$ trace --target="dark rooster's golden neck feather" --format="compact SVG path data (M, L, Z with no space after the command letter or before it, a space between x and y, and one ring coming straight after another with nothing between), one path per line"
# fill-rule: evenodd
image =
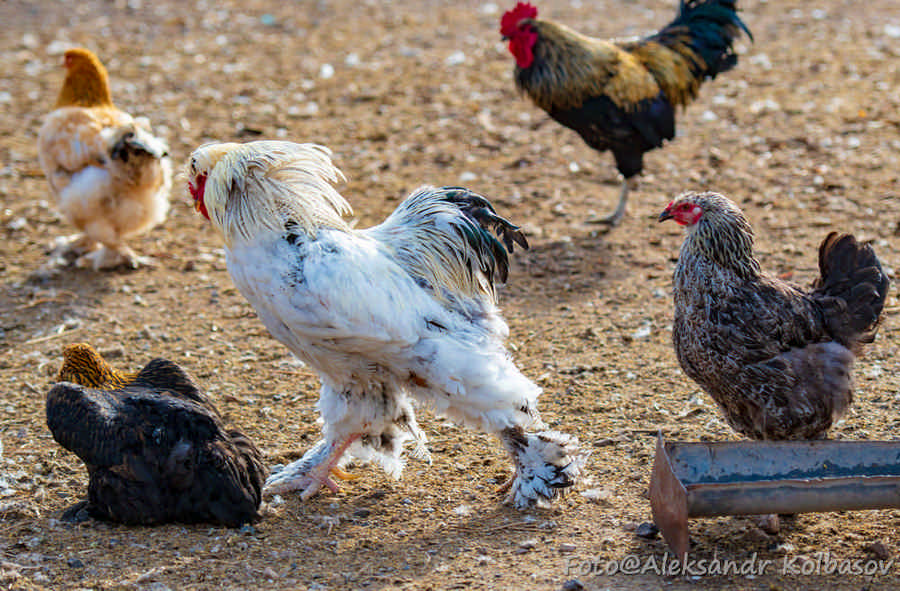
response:
M113 107L110 90L107 71L101 62L93 53L86 49L79 48L68 50L65 54L64 62L66 69L66 75L56 103L55 108L72 106L89 107Z
M631 71L638 62L621 62L629 57L623 56L621 51L609 42L588 37L563 25L547 21L531 20L525 22L537 37L532 49L535 58L528 68L516 67L515 76L517 87L523 91L541 108L549 112L560 109L580 108L586 98L603 95L608 89L607 85L618 69ZM636 103L642 96L631 97ZM626 87L623 91L626 95L631 91ZM618 105L620 96L613 97Z
M744 279L753 279L760 275L760 265L753 253L753 230L741 211L734 203L720 194L708 192L699 194L688 194L680 196L669 207L674 209L680 202L688 201L701 208L704 213L695 224L687 226L687 235L681 249L680 263L691 258L701 257L720 266L731 270Z
M118 388L123 387L133 380L136 374L123 373L116 370L107 363L94 348L87 344L79 343L69 345L63 350L64 363L58 375L58 381L69 382L92 388Z

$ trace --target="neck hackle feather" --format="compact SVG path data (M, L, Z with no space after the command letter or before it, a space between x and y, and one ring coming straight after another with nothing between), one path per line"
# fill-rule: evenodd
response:
M302 231L311 238L315 238L317 229L326 227L346 231L350 229L343 217L352 213L352 208L332 185L344 179L343 173L332 163L328 148L312 144L298 144L276 141L260 141L247 144L212 144L198 148L194 157L202 161L204 150L208 155L210 170L203 198L211 220L221 231L227 244L242 240L251 240L265 232L281 234L287 225Z
M75 343L65 347L63 353L64 361L57 378L59 382L69 382L92 388L102 388L113 389L123 387L134 380L137 373L130 373L120 372L111 367L93 347L84 343Z
M74 106L85 107L114 107L111 96L107 71L101 62L91 51L81 48L69 49L65 54L66 76L55 106L57 108Z
M711 192L704 193L687 193L676 198L673 202L673 208L682 201L688 201L700 207L703 211L702 217L695 225L688 227L688 235L682 246L684 253L701 256L723 267L730 269L745 279L751 279L760 275L760 265L753 253L753 244L754 236L752 228L737 205L722 195Z

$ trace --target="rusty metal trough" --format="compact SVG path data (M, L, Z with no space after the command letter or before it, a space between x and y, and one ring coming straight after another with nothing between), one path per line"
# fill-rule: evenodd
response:
M689 548L688 518L709 516L815 512L891 508L900 507L900 441L833 441L829 440L780 442L756 441L705 443L699 442L665 442L661 434L657 438L657 447L650 487L650 498L654 521L675 554L683 559Z

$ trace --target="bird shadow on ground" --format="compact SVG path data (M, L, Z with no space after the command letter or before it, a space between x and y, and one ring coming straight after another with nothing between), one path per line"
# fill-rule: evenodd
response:
M81 328L90 314L101 306L104 298L112 293L111 274L67 267L52 275L34 274L26 281L21 283L9 282L0 285L0 328L4 336L0 351L5 346L12 348L15 343L31 345L62 336Z
M603 290L606 284L611 252L600 236L588 232L568 239L543 242L535 244L526 252L517 257L505 290L512 297L527 297L535 302L555 306L571 300L581 300L588 294L592 295ZM534 298L535 291L554 296L551 298Z

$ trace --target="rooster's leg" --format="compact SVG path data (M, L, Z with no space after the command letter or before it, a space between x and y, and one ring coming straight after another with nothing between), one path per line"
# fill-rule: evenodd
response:
M637 177L631 177L625 179L623 182L617 207L613 213L596 221L599 223L615 226L620 222L625 212L629 190L636 188L637 182Z
M294 490L301 490L301 498L306 501L317 492L324 485L334 493L340 490L337 484L331 479L330 473L341 479L345 473L336 466L349 445L361 435L355 434L342 441L332 441L322 440L311 449L300 459L286 466L279 472L269 477L264 488L264 494L276 494Z

